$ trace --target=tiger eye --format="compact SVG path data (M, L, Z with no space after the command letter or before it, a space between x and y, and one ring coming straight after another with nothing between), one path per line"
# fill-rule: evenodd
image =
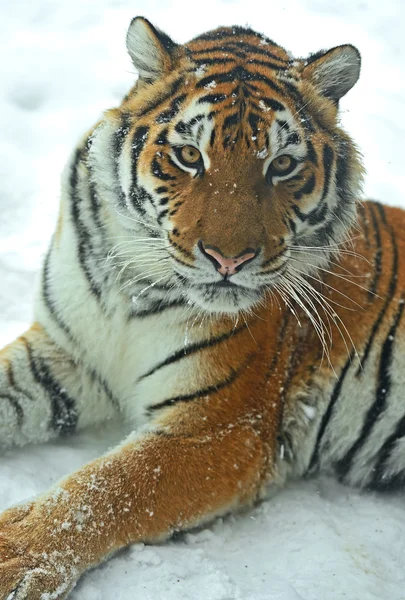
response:
M183 146L180 151L180 155L182 159L185 163L195 164L196 163L201 159L201 155L200 151L196 148L190 145L186 145L188 146Z
M276 172L282 173L286 171L288 171L292 164L292 159L290 156L286 155L281 155L273 160L271 164L272 169Z

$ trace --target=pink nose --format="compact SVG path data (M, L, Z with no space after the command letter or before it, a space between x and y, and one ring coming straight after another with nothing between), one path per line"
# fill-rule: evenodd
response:
M240 256L228 258L224 256L218 251L206 246L201 241L199 246L203 254L205 254L214 264L218 272L224 276L228 275L229 276L233 275L241 269L241 265L252 259L256 256L256 252L248 248Z

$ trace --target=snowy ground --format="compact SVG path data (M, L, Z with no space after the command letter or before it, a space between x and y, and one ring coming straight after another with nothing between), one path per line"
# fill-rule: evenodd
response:
M150 0L146 3L126 0L0 0L0 344L7 343L29 324L36 274L54 224L58 203L60 170L80 134L96 121L101 110L117 103L133 80L132 68L125 54L124 34L131 17L142 13L180 42L219 24L249 24L300 55L345 42L357 44L363 55L362 79L342 104L342 120L358 141L365 156L367 170L366 195L405 206L405 176L403 142L405 135L403 113L405 105L404 57L405 6L401 0L287 0L259 1L205 0L200 4L175 0ZM325 480L294 483L276 497L245 514L218 521L211 526L156 547L134 546L82 579L71 600L182 600L338 600L405 600L405 504L402 498L359 494ZM0 459L0 509L48 488L59 477L105 450L122 436L117 426L48 445L10 452Z

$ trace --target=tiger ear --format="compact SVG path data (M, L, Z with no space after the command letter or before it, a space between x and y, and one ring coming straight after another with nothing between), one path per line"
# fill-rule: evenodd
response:
M179 46L171 40L171 38L161 31L153 26L148 20L142 17L135 17L131 22L128 30L126 39L127 49L135 67L139 73L140 79L147 83L151 83L173 68L175 52Z
M310 81L315 87L319 93L337 102L341 98L352 88L359 78L361 63L361 56L357 48L351 45L343 45L333 48L328 51L322 51L311 56L305 61L302 76Z

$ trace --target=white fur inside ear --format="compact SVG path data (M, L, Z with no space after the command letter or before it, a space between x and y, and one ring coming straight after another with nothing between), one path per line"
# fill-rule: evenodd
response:
M352 88L359 78L361 61L360 55L357 49L352 46L348 45L335 48L324 55L310 65L312 73L311 77L318 90L324 95L334 99L338 100L342 97Z
M147 21L142 18L134 18L131 23L127 33L127 49L135 67L142 79L155 80L164 71L164 66L162 52L162 48L150 27Z

